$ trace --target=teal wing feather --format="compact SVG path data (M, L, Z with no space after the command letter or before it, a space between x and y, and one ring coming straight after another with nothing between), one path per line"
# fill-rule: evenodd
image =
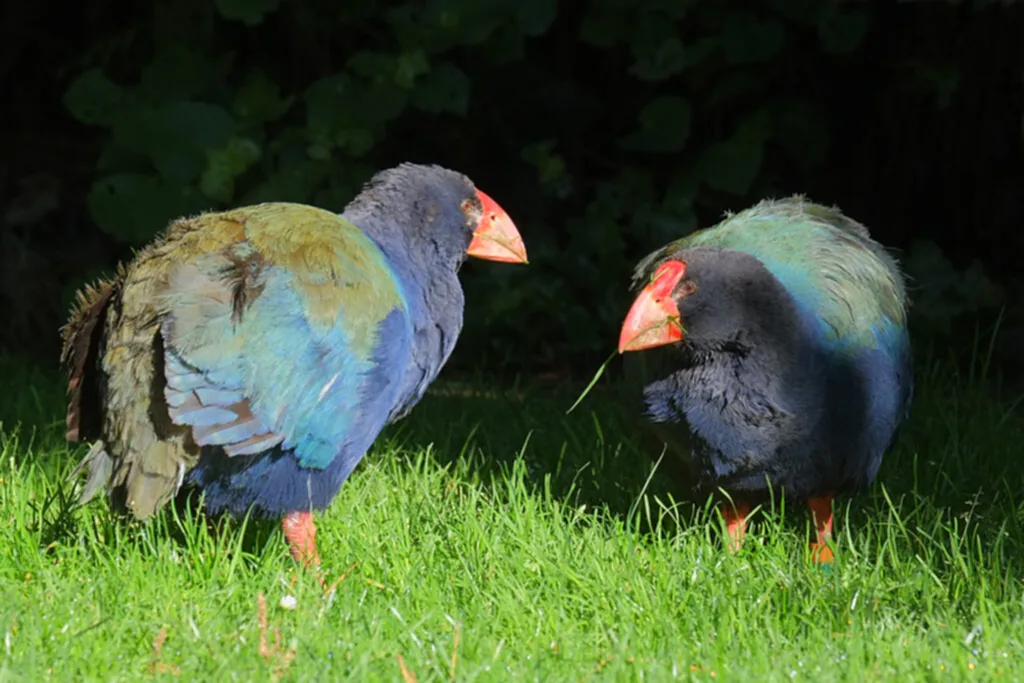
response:
M335 214L300 205L267 204L218 215L207 220L244 224L245 239L230 248L183 261L172 270L160 301L166 384L165 397L172 422L190 427L196 444L221 446L229 456L258 453L279 444L293 452L301 466L323 470L334 459L354 428L372 429L359 424L362 393L383 345L394 379L381 386L381 373L376 371L374 393L395 391L410 350L412 334L403 293L380 250L354 226ZM377 338L383 320L401 314L400 333L390 324L388 340Z

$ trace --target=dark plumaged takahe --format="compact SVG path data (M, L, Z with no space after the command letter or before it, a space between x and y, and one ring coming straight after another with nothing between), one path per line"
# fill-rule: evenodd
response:
M525 245L508 215L464 175L436 166L405 164L376 174L341 215L301 204L269 203L177 220L112 279L80 293L79 304L65 330L63 360L69 372L68 439L94 442L77 471L89 469L82 502L106 488L114 508L144 520L167 503L183 484L203 491L207 511L283 517L282 528L297 561L319 565L311 511L325 509L384 426L408 414L447 360L461 330L464 300L457 273L467 256L526 264Z
M698 490L722 488L736 505L723 507L733 549L741 542L751 501L763 497L770 485L806 502L816 520L815 557L829 562L833 496L870 485L908 409L912 393L911 355L906 322L907 301L903 279L896 263L863 227L838 211L795 198L766 201L653 252L638 265L635 278L643 287L622 325L619 352L661 347L642 372L647 418L657 424L665 442L677 444L675 470L690 474ZM680 440L667 433L686 429L689 434ZM691 444L681 453L681 441Z

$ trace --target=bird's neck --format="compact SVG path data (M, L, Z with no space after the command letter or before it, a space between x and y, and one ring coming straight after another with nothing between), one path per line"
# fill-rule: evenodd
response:
M419 401L429 384L438 374L450 355L461 330L464 304L464 296L458 278L458 272L465 255L450 253L431 240L420 240L424 244L411 244L410 233L401 232L370 217L356 216L348 218L380 247L402 287L414 333L412 348L412 359L402 379L399 396L388 422L393 421L405 415Z

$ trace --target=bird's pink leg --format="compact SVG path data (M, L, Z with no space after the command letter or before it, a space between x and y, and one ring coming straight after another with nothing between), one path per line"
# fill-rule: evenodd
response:
M833 552L827 544L832 535L833 515L833 496L830 494L825 496L816 498L811 498L806 502L816 527L816 541L811 543L811 547L813 559L819 563L830 563L834 560Z
M750 508L749 504L745 502L735 501L735 506L730 502L726 501L721 508L721 513L726 524L728 537L726 544L727 549L733 552L738 551L742 545L745 534L747 519Z
M282 531L289 545L291 554L298 563L306 567L320 568L320 559L317 552L315 540L316 529L313 519L312 513L307 511L303 512L296 511L288 514L282 520Z

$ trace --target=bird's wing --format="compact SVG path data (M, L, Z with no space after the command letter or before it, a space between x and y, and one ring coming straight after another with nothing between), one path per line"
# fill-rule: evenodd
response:
M404 295L383 254L358 228L336 214L301 205L275 203L198 217L213 231L239 230L243 237L227 249L201 253L172 267L158 304L166 384L164 394L171 422L189 427L196 444L221 446L228 456L258 453L280 444L308 468L326 468L355 428L370 429L368 421L383 423L409 358L412 336ZM363 414L368 401L383 411L380 415Z

